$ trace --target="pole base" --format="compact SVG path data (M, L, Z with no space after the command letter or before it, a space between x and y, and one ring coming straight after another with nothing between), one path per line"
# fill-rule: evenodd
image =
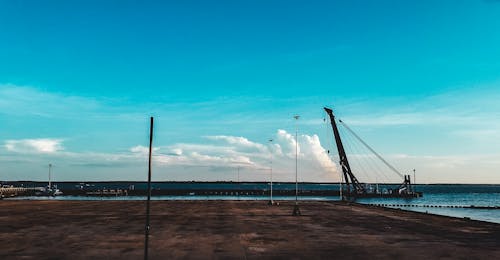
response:
M272 206L273 204L274 206L275 202L271 200L269 202L268 200L268 205Z
M294 207L292 215L295 216L300 216L301 214L301 212L298 204L295 204Z

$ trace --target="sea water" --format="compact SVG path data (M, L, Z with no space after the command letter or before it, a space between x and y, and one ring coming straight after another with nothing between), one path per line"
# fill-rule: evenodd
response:
M492 207L496 207L500 206L500 193L424 193L424 197L410 199L394 198L370 198L358 199L357 202L365 204L382 204L389 205L388 207L420 212L457 217L461 218L466 217L472 219L498 223L500 223L500 209L489 209L461 208L462 207L479 206Z

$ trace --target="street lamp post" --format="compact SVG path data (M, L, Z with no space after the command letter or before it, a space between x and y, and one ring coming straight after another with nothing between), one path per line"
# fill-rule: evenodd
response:
M241 192L241 188L240 177L240 166L238 166L237 168L238 178L237 176L238 186L238 191L237 193L238 199L239 201L239 196Z
M413 189L414 193L416 190L415 189L416 181L416 177L415 173L416 171L417 170L413 169L413 176L414 174L413 183Z
M270 149L270 200L268 204L270 205L274 205L273 196L273 156L272 149ZM272 144L273 140L274 139L269 139L269 143Z
M52 189L51 180L51 170L53 165L50 163L49 164L49 175L48 188L49 190Z
M298 124L298 120L300 117L299 115L295 115L294 118L295 118L296 126L296 131L295 140L296 144L295 151L296 149L295 172L295 180L296 184L295 199L295 203L292 215L297 216L301 215L301 214L298 203Z

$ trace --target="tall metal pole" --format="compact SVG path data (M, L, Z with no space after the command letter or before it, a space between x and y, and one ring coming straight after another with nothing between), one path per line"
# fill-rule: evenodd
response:
M295 151L296 149L295 167L295 178L296 186L295 195L296 195L294 208L293 213L294 217L295 216L301 215L300 210L298 204L298 124L297 122L300 117L299 115L295 115L294 117L296 122L296 133L295 138L296 144Z
M296 144L295 148L296 152L295 161L295 172L296 190L296 198L295 203L297 206L298 202L298 127L296 122L296 132L295 138ZM295 116L296 121L299 119L299 116Z
M48 189L51 189L51 172L52 164L49 163L49 178L48 185Z
M273 205L274 205L273 196L273 153L271 149L270 151L270 203L268 204ZM269 143L272 144L273 140L274 139L269 139Z
M148 176L147 197L146 219L145 232L145 244L144 259L148 260L148 244L149 240L150 222L150 208L151 186L151 174L152 156L152 152L153 130L153 117L151 117L150 120L150 136L149 151L149 155Z
M416 175L415 174L416 170L414 169L413 168L413 173L414 177L413 182L413 191L415 192L416 191L415 187L416 183Z

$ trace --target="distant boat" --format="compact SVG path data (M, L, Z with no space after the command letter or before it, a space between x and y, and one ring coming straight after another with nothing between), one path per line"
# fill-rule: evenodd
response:
M35 193L36 196L58 196L63 195L63 192L59 190L59 189L55 187L51 187L47 186L48 187L42 187L38 189Z
M45 187L38 188L36 192L35 191L35 195L40 196L58 196L63 195L63 192L61 191L56 187L52 187L51 180L51 174L52 164L49 164L49 178L48 185Z

